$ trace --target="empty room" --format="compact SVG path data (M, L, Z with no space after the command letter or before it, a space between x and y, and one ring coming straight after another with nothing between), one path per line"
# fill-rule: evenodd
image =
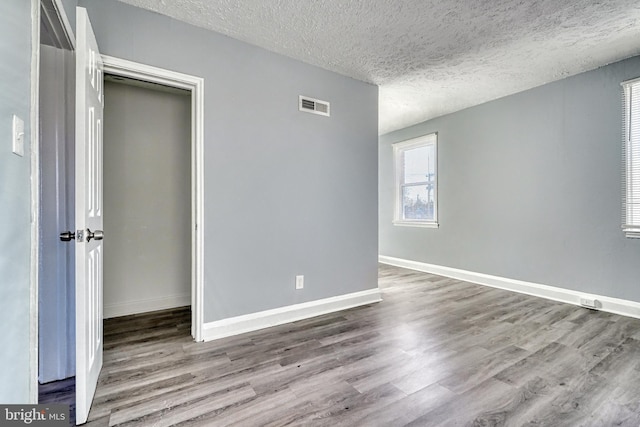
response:
M0 179L0 322L0 422L37 425L154 426L406 426L524 425L581 426L640 426L640 6L633 0L578 1L433 1L3 0L0 6Z

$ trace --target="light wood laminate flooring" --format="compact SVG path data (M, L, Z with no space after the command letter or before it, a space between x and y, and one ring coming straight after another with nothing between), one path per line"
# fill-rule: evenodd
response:
M379 285L383 294L383 302L211 342L195 344L189 335L190 315L186 308L106 320L104 365L89 418L91 426L282 426L286 425L307 426L640 426L640 320L629 318L409 270L383 265L379 267Z

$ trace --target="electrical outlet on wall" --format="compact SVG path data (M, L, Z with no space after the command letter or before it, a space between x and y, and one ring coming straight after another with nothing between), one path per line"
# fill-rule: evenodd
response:
M302 275L297 275L295 281L295 288L298 289L303 289L304 287L304 276Z
M592 309L598 309L602 307L600 301L596 299L589 296L582 296L584 297L580 297L579 302L582 306Z

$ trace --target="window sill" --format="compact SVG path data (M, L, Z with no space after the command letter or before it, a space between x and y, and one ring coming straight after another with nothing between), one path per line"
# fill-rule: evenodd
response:
M399 221L395 220L397 221L393 221L393 225L396 226L410 227L429 228L438 228L439 224L436 222L421 222L403 221Z
M625 235L627 238L631 238L640 239L640 231L625 231Z

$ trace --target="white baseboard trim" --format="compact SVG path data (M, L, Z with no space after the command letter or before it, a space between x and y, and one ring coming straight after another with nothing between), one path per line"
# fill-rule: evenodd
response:
M184 294L182 295L176 295L139 300L113 304L105 304L103 310L103 316L105 319L110 318L161 310L178 307L189 306L191 305L191 294Z
M314 317L359 306L365 305L382 301L379 288L303 303L288 306L224 319L203 324L203 335L204 341L209 341L253 331L296 321Z
M380 255L379 262L381 263L429 273L478 284L521 293L580 306L580 298L597 299L600 303L598 310L635 318L640 318L640 303L633 301L586 293L578 291L518 280L495 276L448 267Z

